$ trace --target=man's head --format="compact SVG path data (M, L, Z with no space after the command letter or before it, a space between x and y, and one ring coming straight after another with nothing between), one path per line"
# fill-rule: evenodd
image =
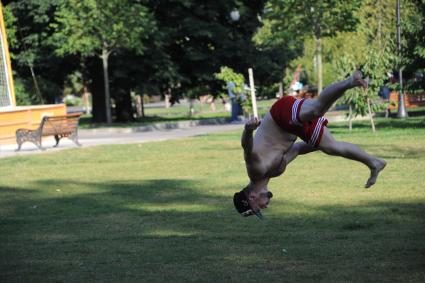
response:
M246 217L248 216L255 215L259 218L262 219L261 209L266 209L273 195L266 187L257 192L253 190L252 186L247 186L239 192L236 192L233 199L236 210L242 215Z

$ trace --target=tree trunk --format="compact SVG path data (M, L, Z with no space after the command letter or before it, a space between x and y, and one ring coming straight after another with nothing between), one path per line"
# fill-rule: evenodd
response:
M318 93L320 94L323 88L323 75L322 56L322 52L321 39L320 35L315 35L316 50L317 68L317 75Z
M144 103L144 96L145 88L143 84L141 87L141 96L140 94L141 102L141 117L144 118L145 118Z
M283 84L281 81L279 84L279 89L278 96L279 98L283 97Z
M351 133L352 129L352 107L350 103L349 108L349 130Z
M88 87L85 85L84 84L83 90L83 94L82 99L83 97L83 102L85 113L87 115L91 113L90 92L89 94Z
M105 49L107 48L103 48L101 57L103 65L104 84L105 96L105 105L106 121L108 124L112 123L111 107L110 100L110 92L109 81L108 64L109 52Z
M144 103L144 94L142 91L141 98L141 117L144 118L145 118Z
M194 113L195 112L194 109L194 99L190 98L189 99L189 117L191 117Z
M142 104L141 99L142 101L142 96L140 95L135 95L135 101L136 117L138 118L142 118Z
M90 88L92 96L92 116L93 114L92 121L94 123L102 123L106 122L105 103L105 98L104 81L102 73L102 66L100 61L98 57L92 57L86 59L86 65L88 73L88 78L89 76L91 82L90 84Z
M368 109L369 115L369 116L371 123L373 133L375 133L376 132L373 118L372 113L371 107L371 103L369 98L367 98Z
M123 83L122 82L117 84L114 82L113 92L114 94L114 98L116 106L115 110L116 114L116 121L121 122L129 122L134 121L132 104L130 91L127 86L123 85Z
M33 79L34 85L37 95L40 100L41 104L44 104L44 100L41 94L41 92L39 88L38 81L37 81L33 67L31 65L29 66L32 78Z
M165 102L165 108L169 108L171 106L170 104L171 94L171 90L169 87L165 93L164 92Z

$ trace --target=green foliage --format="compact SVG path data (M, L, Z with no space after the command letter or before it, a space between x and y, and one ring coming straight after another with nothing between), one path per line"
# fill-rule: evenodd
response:
M344 95L342 99L342 103L348 105L352 108L354 116L360 115L363 116L367 115L368 108L367 107L367 97L364 91L356 88L357 89L348 90ZM335 63L335 69L338 70L337 77L338 75L338 80L342 80L347 79L347 74L349 74L356 68L356 64L354 59L349 54L345 54L345 55L339 58Z
M66 79L64 88L63 93L64 95L77 94L82 94L84 90L83 77L81 72L80 71L76 71L76 72L69 74Z
M359 64L363 64L363 76L369 78L369 86L367 89L359 88L355 88L347 91L343 98L343 102L351 106L355 116L359 115L364 116L368 115L368 100L370 101L372 113L384 109L383 104L377 95L380 87L382 86L387 78L387 71L391 62L391 55L385 50L375 50L371 48L366 53L362 62L356 62L354 58L348 54L337 60L335 68L340 71L338 72L339 79L345 79L352 71L356 69Z
M52 12L57 5L57 1L43 0L38 0L30 1L20 0L11 3L5 7L5 20L9 35L12 56L20 67L30 67L48 65L44 59L53 55L49 47L49 38L51 34L51 30L49 30L48 26L53 17Z
M159 36L161 47L160 51L164 54L163 58L170 59L172 64L167 65L162 69L167 70L172 66L173 81L169 82L162 80L161 84L165 85L165 89L172 88L173 99L189 94L193 96L199 86L207 86L213 96L217 96L221 91L221 86L213 74L219 72L221 66L228 66L237 72L243 73L256 62L256 59L262 52L255 48L251 38L257 28L261 24L258 16L262 14L264 0L254 1L225 0L211 1L176 0L174 1L151 1L150 8L156 20L160 32ZM241 16L237 21L232 20L230 14L236 8ZM271 62L272 58L267 58L267 62Z
M383 86L388 77L387 73L393 69L397 60L395 49L394 33L395 20L394 22L395 8L392 1L386 0L373 1L371 0L366 0L363 4L365 8L358 11L358 15L360 22L358 29L357 38L364 38L364 41L358 42L364 45L352 52L347 50L336 65L340 70L342 76L349 74L353 70L362 67L363 76L369 78L369 87L365 90L361 88L356 88L348 91L345 97L345 102L352 106L355 116L359 115L364 116L368 114L368 101L370 102L372 113L385 108L385 106L377 95L381 86Z
M388 39L395 39L396 31L396 1L392 0L362 0L362 8L355 12L359 20L359 24L357 30L368 38L368 43L372 43L379 46L385 45Z
M320 38L323 37L333 36L339 31L347 31L354 30L357 22L354 12L360 7L361 1L327 0L300 1L292 0L271 0L268 5L270 12L269 16L272 21L272 29L274 36L285 38L295 38L299 37L304 38L313 35Z
M221 66L227 66L244 75L249 67L253 67L259 96L274 97L286 69L285 84L289 83L298 64L302 65L304 83L317 84L317 45L313 38L321 38L323 65L323 81L325 85L335 81L339 72L336 61L348 54L356 67L366 64L367 49L382 50L395 55L395 0L358 0L354 1L334 0L319 1L273 0L269 1L259 0L253 1L225 0L209 1L187 0L144 1L94 0L19 0L5 2L4 13L14 70L19 78L26 81L28 93L34 94L29 66L33 70L41 86L44 101L50 102L64 93L78 93L83 80L86 85L93 81L93 90L103 92L103 86L98 82L103 79L93 61L104 50L109 54L113 54L109 62L111 70L111 89L128 88L132 90L143 87L147 94L162 94L170 89L174 101L183 96L194 98L206 92L216 96L222 91L221 86L213 74L219 72ZM383 63L389 71L399 67L404 67L404 78L415 78L404 84L409 92L423 91L425 82L414 75L425 67L425 29L423 23L425 16L425 3L421 0L401 0L402 56ZM239 21L233 21L229 13L235 9L240 12ZM70 79L78 71L81 75ZM95 99L94 104L100 105L99 101Z
M55 32L51 39L51 43L56 46L56 51L59 55L70 54L80 54L86 56L100 55L102 50L109 52L115 51L120 48L133 49L140 53L143 51L143 39L146 39L153 30L154 26L150 15L147 8L139 3L135 3L121 0L67 0L61 2L55 14L55 23L50 24Z
M308 70L310 77L317 74L317 81L313 80L309 83L317 83L320 88L323 82L322 72L323 68L321 56L322 56L324 43L322 39L328 37L332 37L343 31L354 31L358 20L355 16L355 12L360 6L360 0L352 1L337 1L333 0L319 1L274 0L269 2L267 7L269 11L266 15L268 21L265 26L265 32L263 36L258 36L256 39L262 42L287 42L291 50L304 49L306 56L295 62L291 62L290 67L292 69L300 63L303 65L304 70ZM325 83L328 83L329 79L325 78ZM271 36L270 40L264 37ZM305 43L312 45L307 47ZM316 61L313 62L312 55ZM286 81L290 81L289 77Z
M28 82L23 79L18 77L14 77L15 97L17 106L25 106L30 105L34 103L33 99L31 97L30 92L28 88Z
M3 7L3 12L5 27L7 35L7 38L9 46L15 46L18 44L16 22L17 20L12 11L10 7L11 6L7 6ZM12 59L13 57L13 52L11 55Z
M326 18L325 23L332 23L332 19L341 20L346 8L351 11L352 25L347 24L346 28L353 31L346 31L342 32L337 29L338 25L332 24L333 29L323 33L322 48L324 71L323 77L325 85L335 81L338 71L334 62L346 54L350 54L357 66L364 64L366 58L363 54L370 48L385 50L390 54L396 54L395 45L396 22L395 11L395 1L389 0L374 1L370 0L364 0L360 2L362 8L358 9L359 3L352 3L351 7L347 6L342 10L338 12L338 6L326 7L326 1L322 1L318 7L316 2L307 3L294 7L283 1L271 1L268 6L271 11L263 29L264 33L257 35L256 40L263 42L272 41L286 41L290 47L294 41L303 46L303 55L291 61L285 82L291 82L292 74L298 64L302 65L308 76L310 85L317 83L316 76L316 63L314 59L316 52L314 39L304 29L317 20L320 9L324 12L335 12L334 18ZM403 54L402 59L391 58L392 65L385 64L388 72L400 65L408 67L420 57L417 52L424 45L420 43L424 36L420 37L420 31L423 27L422 22L425 9L419 10L425 4L406 0L402 2L401 16L402 24L402 30L404 34L402 44L408 49ZM304 9L306 13L297 13L298 9ZM310 15L306 6L313 8ZM411 55L407 54L410 49ZM421 62L415 65L420 66ZM336 1L342 3L345 1ZM411 48L408 48L410 42Z
M364 55L367 49L366 38L364 34L357 32L339 32L333 37L327 37L323 39L323 45L322 54L324 70L323 71L323 81L324 85L328 85L340 79L336 76L341 71L337 68L335 68L335 62L348 53L352 59L359 66L364 59ZM317 83L316 78L316 68L314 68L314 50L310 47L310 50L307 54L306 51L301 59L305 62L304 65L309 77L313 84ZM352 73L354 69L346 71L345 75ZM313 45L312 39L309 39L311 46ZM307 61L305 57L309 58L311 59Z
M406 88L409 93L421 92L425 92L425 80L423 76L425 68L425 25L423 24L425 20L425 2L421 0L401 0L401 26L403 43L402 52L403 59L405 57L402 67L404 67L404 77L409 80L405 83Z
M9 37L13 71L16 73L15 77L21 79L31 99L31 103L40 103L43 101L47 103L53 103L56 97L60 97L63 94L61 88L64 84L64 78L73 71L78 62L75 58L66 57L62 58L57 57L52 47L49 43L49 39L52 34L52 30L49 25L53 20L53 15L59 1L41 0L25 1L27 0L20 0L11 2L4 7L7 32ZM35 90L34 81L32 77L32 72L37 80L41 90L40 98Z
M82 106L83 104L82 98L72 95L66 95L64 98L63 102L68 106Z
M41 97L39 97L35 89L33 80L31 77L27 78L22 78L14 75L14 81L16 102L18 106L33 105L42 104ZM39 87L44 99L46 99L52 103L54 103L55 99L62 96L62 91L61 87L54 82L50 80L46 79L42 77L37 77Z
M223 89L227 89L228 83L232 83L231 82L235 84L234 88L231 90L236 94L234 95L239 95L245 93L244 87L245 83L245 80L243 75L235 72L234 70L228 67L225 66L220 68L220 72L219 73L215 73L214 75L217 79L222 81L226 83L223 85Z
M75 54L84 57L92 57L97 56L102 60L104 76L104 92L99 91L95 97L103 97L104 110L98 111L99 107L93 107L97 120L101 120L102 113L107 123L112 123L111 106L110 102L111 96L110 92L109 57L114 52L132 51L139 55L143 53L145 47L144 42L154 30L154 24L147 7L139 3L129 0L125 1L119 0L65 0L60 3L55 13L55 22L50 25L55 32L50 39L51 44L56 47L56 53L60 56ZM116 119L128 120L131 115L131 101L129 95L129 88L118 84L115 93L116 108L120 109Z
M241 105L245 113L249 113L251 111L252 107L251 97L250 94L247 94L245 88L245 80L243 75L235 72L234 70L225 66L220 68L220 72L213 75L218 79L226 83L222 85L224 90L225 89L227 94L228 85L233 82L234 86L231 90L235 95L237 100Z

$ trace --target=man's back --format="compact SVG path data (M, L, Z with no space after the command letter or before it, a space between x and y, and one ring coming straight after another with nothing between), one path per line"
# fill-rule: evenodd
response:
M261 121L261 123L256 132L253 141L253 146L252 153L245 157L248 173L251 179L258 180L266 177L270 178L275 177L283 173L286 165L283 157L292 145L297 137L285 131L275 123L269 112L267 113Z

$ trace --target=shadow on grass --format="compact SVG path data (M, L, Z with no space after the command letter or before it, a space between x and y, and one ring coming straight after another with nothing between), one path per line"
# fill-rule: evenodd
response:
M0 198L2 202L0 264L0 281L71 281L80 282L91 281L120 282L125 281L150 282L215 282L234 281L259 282L304 281L413 281L424 276L424 258L425 250L423 238L425 224L422 216L425 211L424 203L371 202L361 206L307 206L301 203L285 203L274 201L273 206L284 208L283 212L277 213L272 209L266 213L266 221L259 221L253 217L243 219L234 210L230 194L226 196L216 195L202 184L187 180L155 180L103 182L84 182L47 179L24 191L6 187L0 188Z

